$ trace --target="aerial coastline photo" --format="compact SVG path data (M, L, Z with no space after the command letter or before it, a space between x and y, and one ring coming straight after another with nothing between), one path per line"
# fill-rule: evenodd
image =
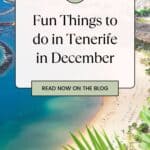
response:
M135 80L135 86L130 89L119 89L119 96L107 97L52 97L48 96L44 97L33 97L31 94L31 89L17 89L15 81L16 77L15 68L15 13L15 0L0 0L0 150L59 150L63 149L66 150L150 150L150 0L135 0L136 9L135 12L135 32L135 73L136 71Z

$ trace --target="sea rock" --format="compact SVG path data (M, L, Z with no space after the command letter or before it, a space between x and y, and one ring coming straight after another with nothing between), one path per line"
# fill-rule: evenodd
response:
M0 65L0 74L3 74L9 67L12 63L13 59L13 55L12 52L8 46L2 42L0 42L0 47L4 54L4 59L2 63Z

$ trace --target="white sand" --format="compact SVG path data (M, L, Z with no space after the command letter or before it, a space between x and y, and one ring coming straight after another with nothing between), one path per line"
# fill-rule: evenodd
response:
M87 126L92 127L94 126L99 132L103 129L107 132L109 136L114 135L114 133L115 133L124 139L126 139L126 134L123 134L128 130L128 126L132 124L133 122L138 121L139 112L140 112L144 104L146 104L146 100L149 95L150 97L150 92L149 94L148 89L150 89L150 76L145 75L145 69L146 67L142 64L140 62L143 57L144 59L144 55L142 53L136 52L136 84L134 88L130 89L121 89L118 97L103 97L103 105L101 106L99 111L95 117L89 124L90 125ZM87 136L87 134L84 129L83 135ZM75 146L73 142L72 141L68 142L74 146Z
M140 63L141 59L145 57L142 53L136 52L136 83L134 88L130 89L121 89L118 97L104 97L103 100L103 105L100 109L100 110L97 114L97 115L94 119L90 124L95 127L99 130L104 129L109 133L113 133L115 132L121 136L123 134L122 130L127 130L129 125L138 120L139 113L146 102L147 97L150 96L150 94L147 89L150 89L150 76L145 75L145 67L144 65Z

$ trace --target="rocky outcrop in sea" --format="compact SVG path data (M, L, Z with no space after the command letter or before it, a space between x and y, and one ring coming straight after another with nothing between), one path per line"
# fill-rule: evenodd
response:
M0 64L0 74L3 74L8 68L12 63L13 59L13 55L11 49L5 44L6 43L0 42L0 51L1 49L4 56L3 59Z

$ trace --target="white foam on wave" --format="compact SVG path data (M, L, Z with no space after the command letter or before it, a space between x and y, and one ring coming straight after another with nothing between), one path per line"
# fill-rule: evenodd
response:
M6 3L14 3L16 1L14 0L2 0Z

